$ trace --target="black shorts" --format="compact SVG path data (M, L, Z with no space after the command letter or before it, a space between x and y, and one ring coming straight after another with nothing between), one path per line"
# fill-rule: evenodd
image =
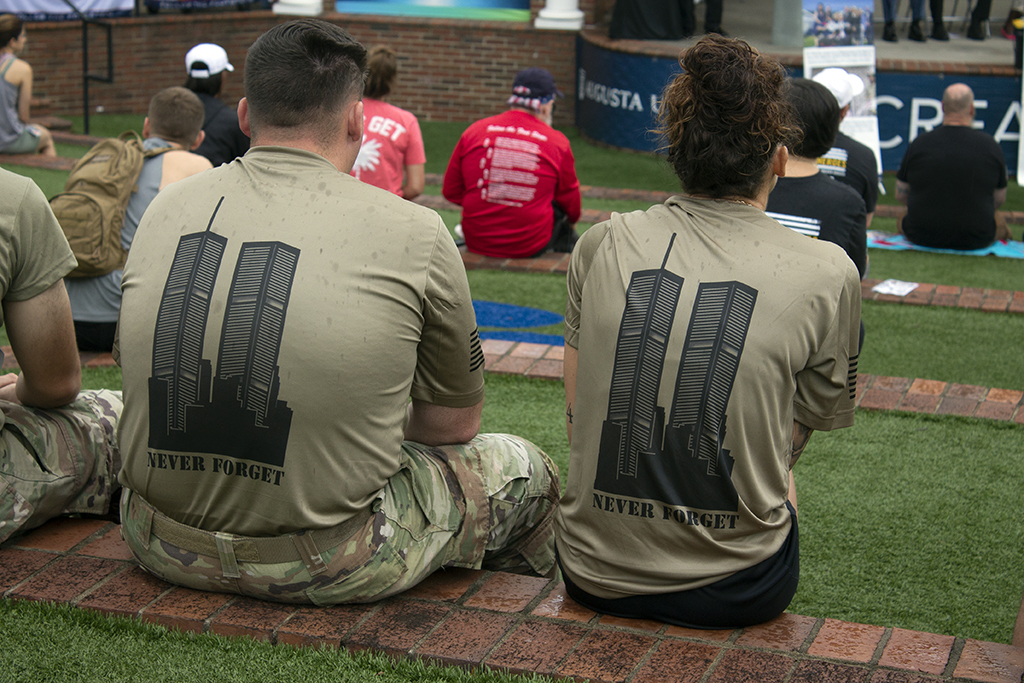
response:
M108 352L112 351L117 326L117 322L103 323L95 323L74 321L74 326L78 351L91 352Z
M568 595L579 604L600 613L629 618L644 618L694 629L734 629L766 622L782 614L795 595L799 578L799 547L797 517L791 505L786 501L792 517L791 530L783 544L775 554L759 563L706 586L672 593L641 595L610 599L593 596L573 583L559 562Z

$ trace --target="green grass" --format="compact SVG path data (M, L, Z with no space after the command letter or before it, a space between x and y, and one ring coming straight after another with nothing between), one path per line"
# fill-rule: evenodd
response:
M795 470L801 518L801 584L790 611L794 613L1008 643L1023 581L1018 558L1024 539L1024 518L1020 514L1019 482L1024 480L1024 460L1019 452L1024 426L978 419L924 416L906 413L859 411L853 428L815 433ZM558 466L564 487L570 454L564 434L563 388L558 383L488 374L483 428L487 431L509 431L526 436L543 448Z
M64 605L2 600L0 606L0 679L7 681L117 683L125 681L247 683L254 681L300 681L304 683L471 683L538 683L552 679L536 676L512 676L482 668L471 672L455 667L441 667L412 660L396 661L385 656L367 652L352 654L332 648L294 648L286 645L276 646L246 638L231 639L212 635L195 635L172 631L140 621L102 615Z
M679 186L678 180L662 157L653 155L616 150L588 143L574 127L560 129L569 139L574 153L577 173L581 184L608 187L676 191ZM469 124L457 122L425 122L421 124L427 161L425 167L426 172L443 174L460 135Z
M145 115L119 114L90 115L90 129L89 134L100 137L114 137L127 130L134 130L141 135ZM68 120L72 121L72 132L80 134L84 133L83 116L66 116Z
M861 308L866 331L864 346L860 354L858 370L863 373L938 380L1006 389L1024 390L1024 376L1021 372L1021 349L1018 341L1024 338L1024 315L1004 313L991 313L955 308L910 306L866 301Z
M902 413L858 411L855 427L830 433L815 433L795 469L800 515L801 583L790 611L802 614L1008 643L1021 595L1020 549L1024 543L1024 519L1021 515L1019 482L1024 481L1024 460L1019 452L1024 426L965 418L920 416Z

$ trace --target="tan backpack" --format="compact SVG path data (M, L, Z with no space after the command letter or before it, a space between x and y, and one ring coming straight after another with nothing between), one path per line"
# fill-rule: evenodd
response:
M76 278L101 276L123 267L127 254L121 246L121 234L127 205L133 193L145 158L161 154L166 148L147 152L143 150L141 137L135 131L126 131L117 137L103 140L92 147L74 166L62 192L51 198L50 204L78 262L78 267L66 276Z

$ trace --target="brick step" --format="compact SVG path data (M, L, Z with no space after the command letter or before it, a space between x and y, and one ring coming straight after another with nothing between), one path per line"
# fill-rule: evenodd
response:
M999 290L919 283L917 288L905 296L876 293L871 289L882 281L877 279L866 279L861 282L863 299L882 302L967 308L990 312L1024 313L1024 291ZM570 255L561 253L547 253L535 258L503 259L483 256L469 252L463 246L461 250L464 265L467 270L499 270L513 272L549 273L566 274Z
M50 157L39 154L34 153L30 154L0 154L0 165L4 166L19 165L52 170L70 171L78 160L76 159L61 157Z
M969 681L1020 683L1024 668L1024 650L1006 644L787 613L769 623L742 629L718 631L688 629L647 620L602 616L572 602L560 581L469 569L440 570L407 592L375 603L324 608L273 603L227 594L201 592L165 583L139 568L120 535L119 525L106 520L59 518L0 547L0 597L70 604L106 615L134 617L172 629L297 646L376 650L396 658L413 658L474 669L482 664L497 669L603 683L670 681L730 681L844 683L947 683Z
M671 192L602 187L581 185L581 194L584 198L624 200L646 202L653 204L662 203L676 192ZM415 201L436 210L453 210L458 211L460 207L449 202L439 195L433 196L420 195ZM903 206L877 204L874 216L886 218L897 218L903 216L907 208ZM581 218L582 222L592 223L607 220L611 213L585 209ZM1009 224L1024 224L1024 211L1000 211ZM441 186L443 178L442 174L426 174L426 184Z
M53 137L56 142L66 144L78 145L87 147L91 147L105 138L92 135L77 134L66 131L53 131Z
M73 125L71 121L57 116L49 115L34 115L30 118L30 122L45 127L52 132L57 131L69 131Z
M1014 422L1024 424L1024 391L993 388L923 379L889 377L860 374L857 380L856 407L867 409L894 410L935 414L949 414ZM485 371L497 374L508 374L562 382L564 350L563 346L487 339L482 342L485 359ZM110 367L115 365L112 354L80 352L81 362L83 368ZM2 370L18 369L18 363L10 346L0 347L4 355Z

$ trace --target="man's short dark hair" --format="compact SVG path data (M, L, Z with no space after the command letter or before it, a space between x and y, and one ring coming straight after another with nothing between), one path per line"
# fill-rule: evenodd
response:
M834 144L841 119L841 110L835 97L826 87L814 81L801 78L796 78L791 81L787 98L796 113L799 127L802 133L802 139L794 145L791 151L795 155L802 158L815 159L825 154Z
M310 127L316 136L327 143L341 132L338 122L346 103L361 96L364 86L366 66L366 49L345 30L322 20L305 18L291 21L272 28L257 39L249 49L246 59L244 82L251 129L256 136L262 127L294 128Z
M222 73L219 72L206 78L196 78L191 76L187 76L184 87L195 93L216 96L220 93L222 86ZM206 66L204 62L195 62L195 66L202 67Z
M202 129L205 117L203 104L194 93L184 87L169 87L158 92L150 101L148 112L150 134L181 145L189 150Z

